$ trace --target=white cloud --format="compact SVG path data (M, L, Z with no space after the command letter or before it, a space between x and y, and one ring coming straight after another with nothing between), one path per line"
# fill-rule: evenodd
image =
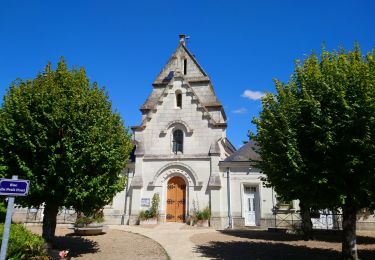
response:
M247 109L242 107L238 109L232 111L232 113L237 114L245 114L247 111Z
M258 100L262 98L262 97L266 95L264 93L259 91L245 90L243 94L240 96L247 98L251 100Z

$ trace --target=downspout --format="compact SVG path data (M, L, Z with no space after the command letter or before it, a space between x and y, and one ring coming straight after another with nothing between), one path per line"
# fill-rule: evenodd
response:
M211 202L212 198L212 193L210 190L209 194L210 198L209 196L209 205L210 211L212 210L212 206L211 208L212 204ZM212 157L210 153L210 178L212 175Z
M121 221L121 225L124 225L126 213L127 213L127 198L128 192L129 176L129 171L130 171L128 167L127 172L127 177L125 189L125 196L124 209Z
M228 208L228 228L232 229L233 227L232 219L231 204L231 199L230 182L230 169L231 168L227 167L227 192Z

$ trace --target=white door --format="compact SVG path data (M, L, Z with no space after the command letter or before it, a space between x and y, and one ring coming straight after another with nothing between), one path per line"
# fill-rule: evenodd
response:
M244 204L245 222L245 226L256 226L256 187L245 187L245 193L244 200L245 198Z

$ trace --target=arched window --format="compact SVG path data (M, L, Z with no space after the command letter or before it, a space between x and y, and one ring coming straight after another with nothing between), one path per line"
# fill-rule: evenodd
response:
M182 94L179 92L177 92L176 95L176 105L178 108L182 108Z
M178 152L183 153L183 133L182 131L178 129L173 132L173 142L172 140L173 147L173 151L176 155Z

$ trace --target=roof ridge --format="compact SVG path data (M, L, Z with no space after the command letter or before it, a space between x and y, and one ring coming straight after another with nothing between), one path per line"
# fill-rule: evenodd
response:
M197 66L202 72L204 76L209 78L208 74L206 73L202 67L198 62L194 55L188 50L186 46L180 43L180 44L190 57Z

